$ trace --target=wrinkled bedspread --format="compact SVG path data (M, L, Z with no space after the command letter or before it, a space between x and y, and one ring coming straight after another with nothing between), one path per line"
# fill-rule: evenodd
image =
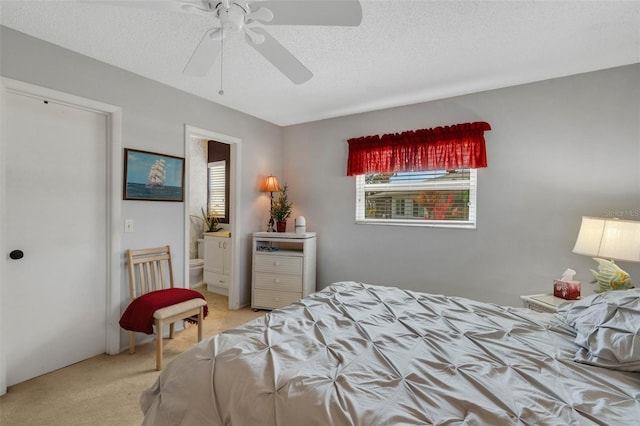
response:
M504 425L632 425L640 421L640 374L606 369L573 362L575 331L553 315L456 298L351 282L335 284L298 302L204 341L170 362L154 384L140 397L146 425L236 425L403 425L432 424Z

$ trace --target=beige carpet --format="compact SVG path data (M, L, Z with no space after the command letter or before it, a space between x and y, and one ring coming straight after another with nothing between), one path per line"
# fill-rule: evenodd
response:
M0 426L104 425L140 425L143 417L139 405L139 397L144 388L152 384L159 373L155 369L155 341L136 347L136 354L130 355L126 352L113 356L101 355L10 387L5 395L0 398ZM264 314L266 312L254 312L249 308L233 311L227 309L228 298L203 291L208 301L209 314L204 323L204 338L217 334L227 329L232 328ZM165 364L197 342L197 327L191 326L185 330L177 333L173 340L165 339L164 346Z

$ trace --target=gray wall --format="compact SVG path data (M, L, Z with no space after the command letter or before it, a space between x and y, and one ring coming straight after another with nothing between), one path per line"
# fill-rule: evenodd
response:
M250 280L250 231L265 229L269 199L259 191L259 177L273 173L289 184L294 216L306 215L308 230L318 231L318 287L342 280L355 280L518 305L518 295L550 290L551 281L569 267L578 271L578 280L589 281L588 269L596 265L591 259L571 253L582 215L604 216L616 211L625 212L625 218L640 220L640 64L409 106L293 126L284 129L3 27L0 75L123 107L123 146L184 156L183 127L185 123L242 139L240 202L242 261L240 280L247 286ZM494 129L486 133L489 167L479 171L478 229L468 230L362 225L354 224L355 178L345 176L347 138L459 123L486 120ZM122 249L168 243L177 248L176 271L183 273L184 216L182 204L122 201L122 217L135 219L135 234L123 234ZM621 264L640 283L639 264ZM128 293L124 268L120 283L124 299Z
M308 230L318 232L318 286L324 287L335 281L353 280L443 294L463 296L503 304L520 305L519 295L551 291L552 281L569 267L577 271L586 294L594 289L588 269L597 266L590 258L572 253L582 215L618 217L640 221L640 64L629 66L408 106L287 127L284 131L283 181L288 181L294 209L292 217L305 215ZM478 171L478 210L476 230L465 230L355 224L355 177L346 177L347 138L404 131L474 121L488 121L494 129L485 133L489 167ZM640 286L640 264L618 262Z
M1 53L1 76L122 107L122 148L133 148L184 157L184 124L242 139L240 166L242 172L239 190L240 227L244 232L240 235L241 273L238 279L245 287L243 302L250 303L250 273L251 231L267 229L269 198L258 190L259 177L281 172L282 129L272 124L150 80L4 27L0 27ZM135 233L122 234L122 270L118 282L112 284L121 286L122 310L127 305L129 292L124 260L125 249L171 244L175 256L174 267L176 277L181 283L184 279L184 207L183 203L132 201L121 201L122 218L135 219Z

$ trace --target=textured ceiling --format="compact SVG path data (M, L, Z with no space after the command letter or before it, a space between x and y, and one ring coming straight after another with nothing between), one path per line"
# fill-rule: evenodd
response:
M640 1L451 1L361 0L363 17L359 27L270 26L264 27L314 73L314 77L304 84L294 85L237 35L225 41L222 73L224 94L220 97L220 60L205 77L184 76L182 70L205 31L214 25L209 17L104 4L94 1L21 1L1 0L0 4L1 24L11 28L279 125L287 125L448 97L640 62Z

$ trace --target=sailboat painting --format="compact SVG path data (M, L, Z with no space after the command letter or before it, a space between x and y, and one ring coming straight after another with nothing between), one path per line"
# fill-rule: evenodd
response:
M125 148L124 175L124 200L175 201L183 202L184 193L184 158Z

